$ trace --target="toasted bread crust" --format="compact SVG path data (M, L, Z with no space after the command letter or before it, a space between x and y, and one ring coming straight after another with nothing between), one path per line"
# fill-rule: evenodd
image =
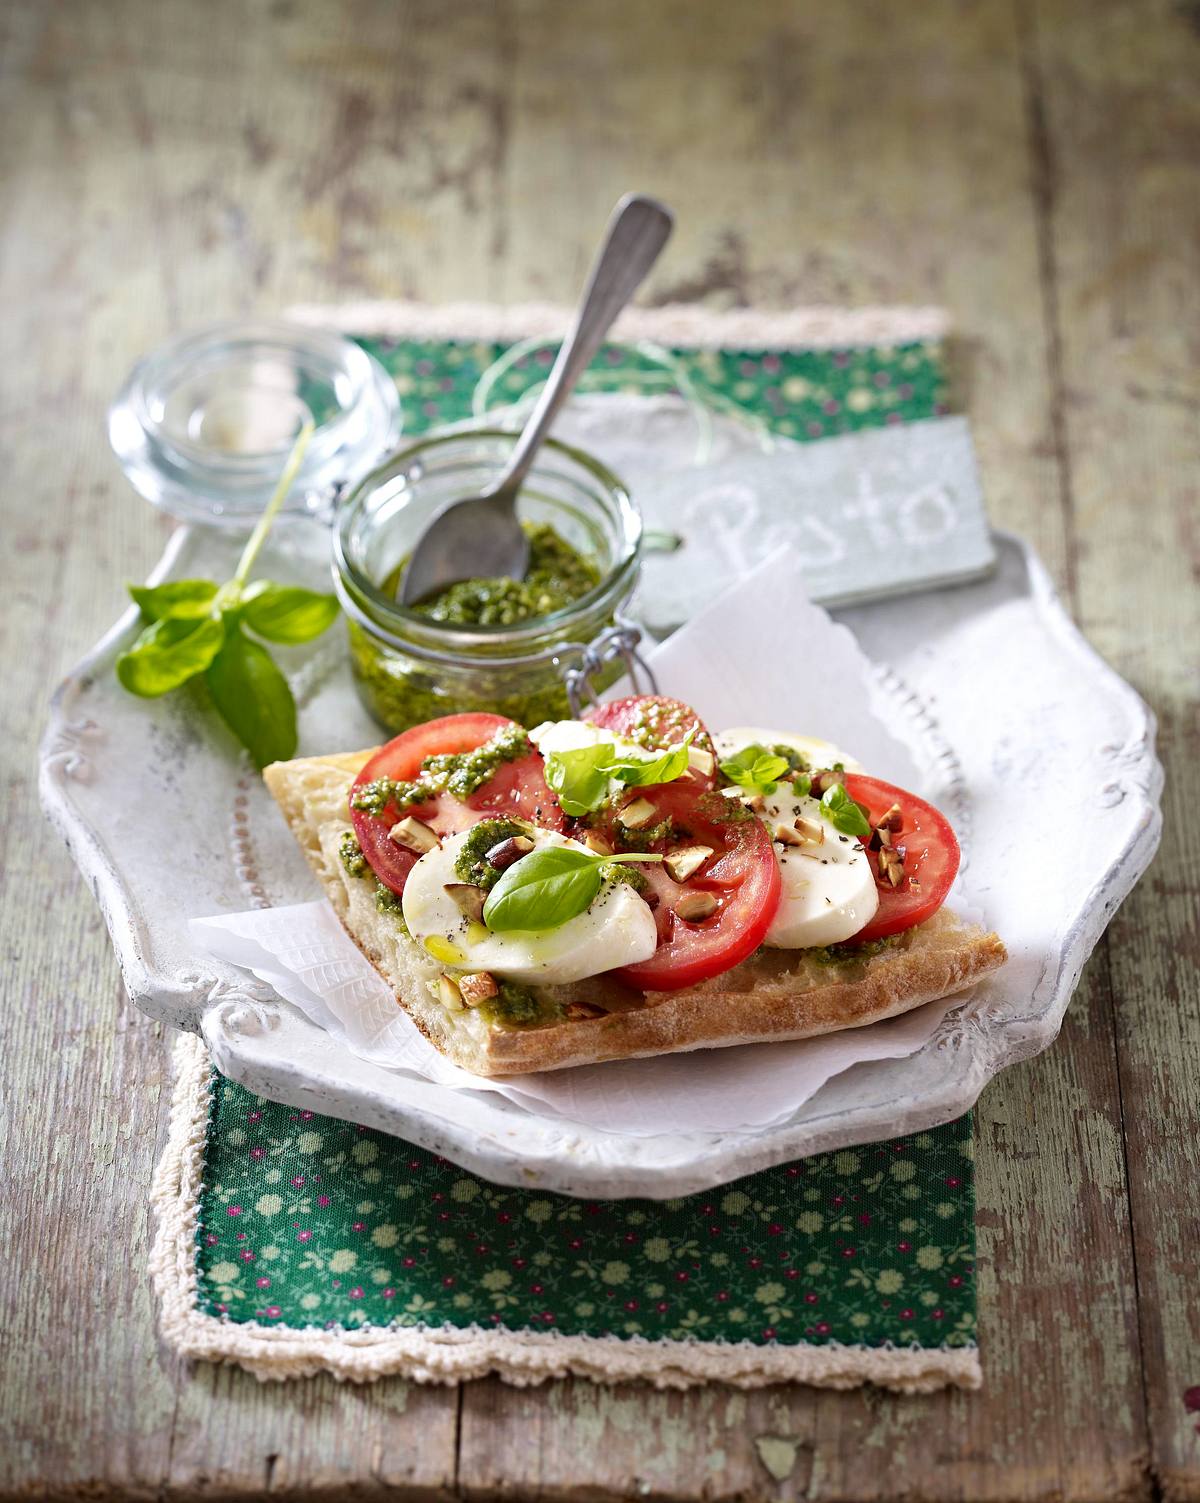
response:
M830 963L803 951L762 950L732 970L696 986L672 992L636 993L602 976L567 987L539 989L560 1002L588 1000L605 1006L606 1015L527 1029L492 1029L475 1012L449 1014L430 994L441 968L389 918L375 911L373 883L347 875L336 853L347 828L347 795L353 779L371 752L275 763L264 771L265 781L349 935L394 989L397 999L435 1046L464 1068L488 1076L536 1072L601 1061L763 1041L804 1038L882 1020L961 989L1004 962L1006 953L1001 940L943 910L871 957Z

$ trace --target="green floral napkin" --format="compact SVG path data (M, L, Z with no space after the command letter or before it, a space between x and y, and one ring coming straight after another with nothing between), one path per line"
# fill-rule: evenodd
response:
M911 1392L948 1383L977 1386L972 1148L969 1116L912 1138L849 1149L780 1167L680 1200L591 1202L543 1192L505 1190L405 1142L357 1126L267 1102L211 1071L201 1045L185 1038L171 1139L155 1191L160 1223L154 1263L167 1339L190 1355L234 1361L272 1378L325 1369L358 1381L397 1371L422 1380L449 1381L493 1370L518 1383L570 1371L605 1380L639 1377L667 1386L717 1379L747 1385L790 1379L838 1385L872 1381ZM935 415L946 400L940 345L915 341L882 347L806 350L610 348L601 355L596 383L620 390L673 387L799 439ZM511 401L543 374L553 348L533 344L512 353L490 341L364 340L397 378L409 434Z

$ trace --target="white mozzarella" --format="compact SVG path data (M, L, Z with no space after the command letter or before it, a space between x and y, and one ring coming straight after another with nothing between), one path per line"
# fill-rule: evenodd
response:
M839 761L848 771L858 772L863 770L860 763L829 742L821 739L757 727L735 727L721 732L713 738L720 759L725 760L753 743L769 748L774 745L786 745L799 751L814 769L828 768Z
M405 922L412 936L420 942L431 940L451 945L457 958L448 963L461 970L485 971L526 984L559 984L576 981L649 958L657 945L656 925L649 906L626 882L606 883L588 910L551 931L494 933L468 921L444 886L460 881L454 870L456 857L471 831L452 835L417 861L406 879L402 900ZM529 829L529 834L537 846L554 845L586 850L583 846L552 831Z
M786 794L783 787L766 799L761 817L772 832L778 825L793 825L797 817L820 823L825 839L818 845L791 846L775 842L774 848L780 867L782 881L780 906L765 937L766 945L779 948L799 948L832 944L851 938L869 922L878 908L878 895L870 858L856 838L839 832L824 816L818 800Z

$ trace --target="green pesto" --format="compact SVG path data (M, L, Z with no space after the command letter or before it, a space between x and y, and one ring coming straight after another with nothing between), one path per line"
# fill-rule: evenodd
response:
M650 697L639 707L630 725L621 733L628 739L648 750L662 750L678 744L696 725L695 714L679 701ZM692 744L699 749L712 752L714 747L707 732L699 731Z
M613 843L621 853L652 851L658 843L671 841L678 837L681 833L673 820L669 817L654 825L639 829L631 829L620 823L619 816L613 829Z
M395 920L403 932L407 935L408 929L403 917L402 899L382 883L377 881L376 886L376 907L378 912Z
M530 545L529 565L525 578L472 578L449 586L414 607L418 612L447 625L511 626L557 612L590 591L600 582L600 572L594 564L569 543L549 524L523 523ZM402 563L385 587L393 594L403 568Z
M510 820L488 819L475 824L460 848L455 861L455 872L460 881L489 890L495 885L501 874L486 858L488 852L501 842L515 835L525 833L522 826Z
M365 784L352 795L350 802L352 809L379 816L391 804L401 813L443 791L464 800L490 779L501 764L525 756L529 750L528 735L521 726L515 725L500 730L486 742L468 753L425 757L417 780L394 780L385 776Z
M781 757L788 763L788 773L805 773L810 771L810 764L807 758L795 747L782 744L770 746L769 751L774 755Z
M808 947L798 952L822 965L840 965L868 960L905 941L908 930L901 933L866 941L849 940L819 947Z
M488 1023L496 1027L519 1028L541 1027L561 1021L564 1011L563 1006L549 997L536 995L527 988L512 982L498 979L499 995L480 1004L478 1011Z
M345 869L350 876L357 878L365 877L369 871L369 865L353 832L347 830L342 837L339 847L339 856Z
M639 893L645 892L649 885L645 875L631 864L613 862L604 864L601 868L601 876L610 882L627 884Z
M485 744L469 752L450 755L436 755L425 758L421 766L420 783L436 792L445 791L460 799L466 799L492 777L502 763L526 756L530 748L528 734L520 724L497 731Z
M519 670L492 666L486 650L465 649L462 666L434 668L373 636L370 631L351 621L349 628L352 670L361 697L372 715L393 733L448 714L480 711L499 714L527 726L572 715L559 665L549 661ZM531 543L530 569L524 580L474 580L457 583L416 609L430 620L448 627L514 625L536 620L571 605L601 582L601 570L547 524L525 524ZM597 693L612 685L626 669L618 658L591 678ZM385 593L393 596L404 566L403 562L381 585ZM563 628L563 638L572 636L570 625Z

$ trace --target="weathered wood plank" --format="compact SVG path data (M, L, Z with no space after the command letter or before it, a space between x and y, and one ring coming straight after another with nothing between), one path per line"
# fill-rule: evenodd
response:
M1200 615L1197 479L1200 466L1200 87L1200 27L1194 7L1047 0L1036 8L1037 61L1046 102L1053 263L1061 328L1063 421L1079 537L1078 606L1082 622L1097 647L1139 687L1159 715L1161 752L1167 767L1164 843L1155 865L1109 930L1108 958L1119 1049L1153 1473L1165 1499L1200 1499L1200 1418L1185 1395L1200 1384L1200 1155L1195 1128L1200 1112L1200 960L1195 924L1200 878L1200 743L1195 674Z

